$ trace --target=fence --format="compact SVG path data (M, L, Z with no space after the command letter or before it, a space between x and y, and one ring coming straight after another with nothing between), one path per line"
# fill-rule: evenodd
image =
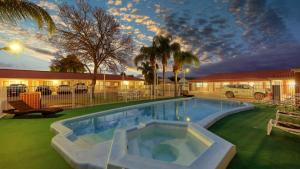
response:
M31 106L36 103L36 100L38 100L38 107L44 108L47 107L57 107L72 108L88 106L103 104L108 103L112 103L134 101L154 99L161 98L170 97L174 97L174 85L165 85L165 89L163 93L162 86L157 86L155 92L152 85L146 85L142 87L134 88L130 88L125 86L121 88L119 87L98 85L94 86L87 86L83 84L72 86L67 85L53 86L31 86L19 85L0 88L2 96L3 104L3 109L10 109L9 101L22 100ZM35 98L38 93L38 99Z
M287 103L297 105L299 105L300 97L300 85L259 85L237 84L232 85L218 86L211 86L207 85L207 86L190 87L190 93L198 96L205 97L218 98L222 99L239 100L253 102L258 102L262 103L275 104Z
M163 85L157 85L155 91L151 85L135 88L108 86L97 85L94 87L81 84L73 86L64 85L56 86L26 86L24 85L12 86L0 88L0 104L1 102L0 111L4 109L10 109L8 102L16 100L24 100L32 106L37 106L42 108L49 107L59 107L72 108L96 105L108 103L112 103L145 100L169 97L174 97L175 89L174 84L166 84L163 91ZM299 92L300 86L292 85L281 86L281 85L266 86L258 85L250 86L252 85L235 84L237 85L215 86L208 86L194 87L190 85L185 86L179 85L178 90L178 94L182 93L182 89L189 89L189 94L193 94L197 96L206 97L217 99L236 100L274 104L282 104L280 103L299 106L300 101ZM24 96L24 93L38 93L38 99L34 96Z

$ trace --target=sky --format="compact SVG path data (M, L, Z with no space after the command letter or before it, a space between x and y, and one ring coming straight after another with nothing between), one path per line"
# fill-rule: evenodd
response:
M300 1L296 0L177 0L86 0L93 6L97 6L103 8L117 19L121 25L122 33L131 35L135 45L136 53L141 46L150 45L153 37L157 34L171 34L176 42L180 42L184 50L193 52L200 58L201 64L199 68L193 68L189 76L194 77L215 73L259 70L284 69L300 67ZM5 68L39 70L49 70L50 61L54 58L59 49L50 43L48 33L44 30L38 30L36 24L31 21L24 21L17 25L13 25L9 23L0 23L0 47L4 46L10 41L16 39L21 41L26 45L25 49L21 54L17 55L10 54L0 51L0 68ZM63 2L74 5L76 1L72 0L65 1L53 0L31 0L35 3L47 10L57 24L61 23L58 6ZM127 74L140 74L130 63L127 70ZM169 60L168 75L172 76L172 60Z

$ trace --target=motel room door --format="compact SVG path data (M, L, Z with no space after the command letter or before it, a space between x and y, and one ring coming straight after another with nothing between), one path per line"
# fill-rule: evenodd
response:
M273 102L277 103L281 101L281 86L279 85L272 85L272 96Z

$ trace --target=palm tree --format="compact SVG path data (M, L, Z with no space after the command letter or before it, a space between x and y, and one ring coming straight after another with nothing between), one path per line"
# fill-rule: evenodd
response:
M142 71L141 72L144 77L146 84L153 84L154 80L153 82L154 78L152 77L154 76L153 72L153 68L148 61L144 62L141 62L139 66L137 68L138 71Z
M55 32L56 28L54 22L48 13L44 9L37 5L33 3L26 0L0 0L0 22L7 22L5 21L16 23L21 20L32 19L36 22L40 30L44 25L47 25L49 34L53 34Z
M153 72L153 87L155 91L156 79L156 72L158 67L157 66L157 62L158 50L155 46L152 46L148 47L143 47L140 49L140 53L134 59L134 63L137 67L139 63L143 61L149 61L150 66L151 65Z
M173 72L175 77L175 96L178 96L177 85L178 87L178 82L177 78L179 73L182 69L185 64L191 64L197 66L199 66L200 62L198 57L190 52L187 52L179 51L175 53L174 56Z
M165 95L165 76L166 68L169 58L170 60L171 55L180 50L180 44L175 42L173 43L171 43L172 40L170 36L165 37L160 35L161 36L155 36L153 40L154 44L156 47L158 51L158 55L160 62L161 60L163 71L163 95Z

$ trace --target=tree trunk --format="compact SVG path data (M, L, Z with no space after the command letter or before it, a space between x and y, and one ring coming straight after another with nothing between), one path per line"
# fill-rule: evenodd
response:
M95 97L95 89L97 77L97 72L98 68L96 66L94 69L92 81L91 88L92 86L92 98L94 101Z
M165 69L166 65L163 65L163 96L165 96Z
M153 72L154 70L153 74L154 72L153 76L154 78L153 85L153 93L155 97L156 95L156 65L154 65Z
M175 79L175 97L179 96L178 95L178 92L177 87L178 89L177 85L178 87L178 82L177 78L178 74L177 72L174 73Z

